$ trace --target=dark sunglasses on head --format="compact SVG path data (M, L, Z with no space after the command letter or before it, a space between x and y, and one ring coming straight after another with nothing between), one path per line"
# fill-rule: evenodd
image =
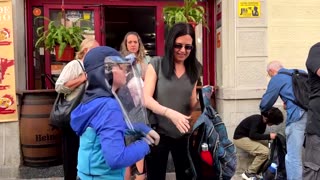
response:
M186 50L192 50L193 48L193 46L189 44L184 45L182 44L174 44L174 46L173 47L180 50L180 48L181 50L183 46Z

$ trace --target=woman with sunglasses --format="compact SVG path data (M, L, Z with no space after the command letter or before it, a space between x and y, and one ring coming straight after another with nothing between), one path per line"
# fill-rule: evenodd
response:
M175 167L176 177L177 180L183 180L192 179L185 173L189 166L187 151L187 139L190 128L191 113L193 109L197 104L196 91L196 86L200 73L200 64L196 58L195 35L194 29L190 24L184 23L178 23L171 28L166 38L165 51L164 57L160 58L152 59L147 69L144 84L144 95L147 108L152 111L154 119L148 119L156 123L154 128L160 135L161 140L158 146L151 149L151 153L146 157L147 165L147 179L154 180L165 180L169 151L171 153Z

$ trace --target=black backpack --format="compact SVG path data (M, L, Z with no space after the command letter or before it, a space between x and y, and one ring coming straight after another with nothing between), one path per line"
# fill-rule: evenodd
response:
M285 160L285 156L287 152L286 147L286 140L284 136L278 133L275 139L271 142L270 146L270 150L268 158L261 168L260 167L259 173L263 173L261 174L265 177L262 179L267 180L271 180L270 177L268 179L267 176L266 178L268 169L272 163L278 164L277 165L277 171L272 178L272 180L286 180L287 178L286 173Z
M308 74L303 72L298 72L300 71L296 69L295 68L293 73L285 72L279 72L279 74L284 74L288 75L292 77L292 82L293 90L295 98L295 101L293 101L295 104L307 111L308 109L309 100L310 88L308 82L307 83L308 78Z

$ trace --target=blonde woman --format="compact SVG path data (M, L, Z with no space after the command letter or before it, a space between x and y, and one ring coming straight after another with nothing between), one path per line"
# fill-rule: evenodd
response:
M80 50L76 54L75 60L69 62L63 69L58 79L55 84L55 90L59 93L64 93L67 100L71 100L79 94L80 88L84 83L87 79L86 75L83 71L83 61L86 54L89 50L100 45L95 39L84 39L80 46ZM77 176L77 159L79 144L79 138L71 128L70 126L61 129L62 133L63 160L64 178L66 180L76 180Z
M130 54L134 54L136 58L136 63L137 63L136 67L142 78L144 80L146 70L151 58L149 58L151 57L146 55L145 49L141 39L138 33L136 32L131 31L126 34L121 44L120 50L120 54L125 57L126 56Z
M134 54L136 58L136 66L137 71L142 79L144 80L145 74L147 67L148 64L151 58L149 58L151 57L146 55L144 46L143 45L142 41L138 33L136 32L131 31L126 34L121 44L120 50L120 54L124 57L130 54ZM142 159L135 164L134 169L129 167L126 169L126 173L125 180L129 180L132 174L134 176L136 180L143 180L147 177L145 177L144 168L144 159Z

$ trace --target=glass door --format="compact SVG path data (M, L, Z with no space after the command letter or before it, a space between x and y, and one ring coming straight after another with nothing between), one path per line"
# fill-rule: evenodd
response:
M132 31L137 32L141 38L146 51L146 54L150 56L156 56L156 7L154 6L104 6L105 22L105 39L106 45L110 46L120 51L120 46L123 39L126 33Z
M91 37L95 38L99 42L101 42L101 31L96 27L100 27L100 17L99 19L100 10L99 6L86 7L79 5L66 5L64 8L64 14L60 5L43 5L44 16L55 22L56 25L62 24L66 26L74 26L74 25L82 27L86 29L83 34L84 37ZM33 56L34 56L33 60L34 68L33 79L35 80L34 85L34 89L49 89L54 88L54 83L63 68L69 61L57 61L55 57L56 52L52 51L50 52L46 51L44 47L40 47L38 48L34 47ZM35 31L38 27L45 25L46 28L49 22L45 19L39 18L34 18L35 20L33 34L36 43L36 41L38 38Z

